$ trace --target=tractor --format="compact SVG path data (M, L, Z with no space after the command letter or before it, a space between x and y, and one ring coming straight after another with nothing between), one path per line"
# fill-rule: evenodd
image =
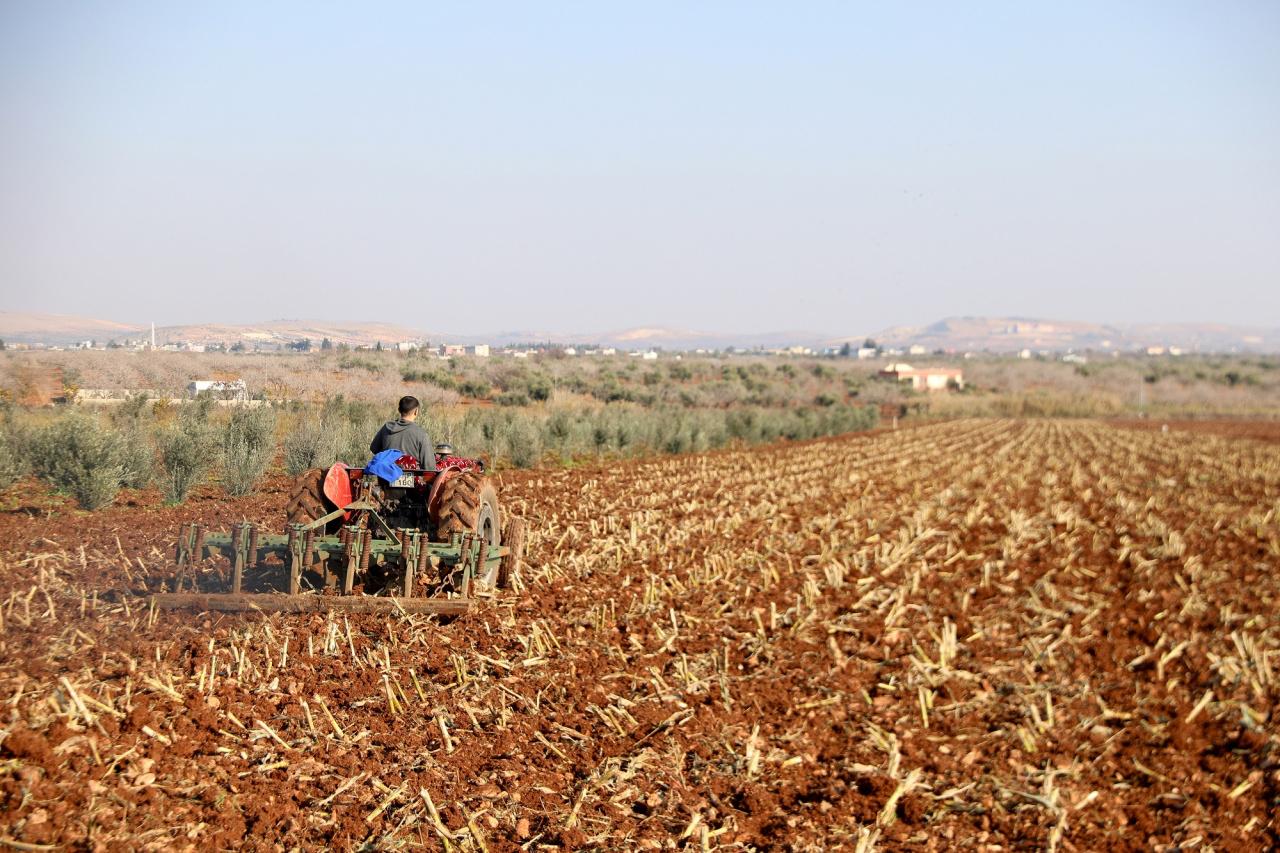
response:
M524 524L519 518L505 519L482 460L457 456L450 445L437 445L434 469L426 468L413 455L401 454L390 469L368 470L337 463L326 469L314 468L296 476L291 485L283 534L267 534L248 522L234 526L229 533L212 534L196 523L184 530L175 549L180 568L218 554L228 558L231 590L221 593L174 591L153 596L157 607L234 611L249 610L461 613L467 609L477 589L497 590L508 587L523 555ZM276 594L246 594L246 587Z

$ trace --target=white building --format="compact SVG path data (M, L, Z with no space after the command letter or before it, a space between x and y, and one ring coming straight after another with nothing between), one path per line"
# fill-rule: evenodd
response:
M246 384L243 380L194 380L187 385L187 397L194 399L204 392L218 399L229 400L248 400L249 396Z
M478 357L490 357L490 346L486 344L478 344L465 347L466 354Z
M964 387L962 370L954 368L925 368L917 369L906 363L892 363L880 372L880 376L898 381L909 382L914 390L938 391L947 389L953 383L958 390Z

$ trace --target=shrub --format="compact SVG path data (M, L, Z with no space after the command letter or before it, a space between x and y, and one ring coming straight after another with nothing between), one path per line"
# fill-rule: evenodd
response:
M0 430L0 489L6 489L27 472L29 462L22 452L22 443L18 440L9 424L5 424Z
M571 440L574 426L572 417L566 410L558 409L544 422L544 431L547 443L560 450L563 456L569 456Z
M671 364L668 368L668 374L671 379L677 382L682 382L689 381L693 376L692 371L687 367L681 364Z
M231 496L242 496L252 492L270 464L275 451L274 435L277 418L276 412L268 407L238 408L228 420L222 436L223 469L222 480L224 488Z
M491 390L490 384L482 379L467 379L460 382L457 387L458 392L465 396L477 399L483 399L488 397Z
M540 462L542 457L543 443L542 433L527 417L517 416L509 423L507 431L508 455L514 465L520 468L532 468Z
M122 432L122 460L124 468L121 481L122 486L136 489L145 488L153 482L155 476L156 458L156 451L151 427L139 421L135 426Z
M365 370L372 374L379 375L383 372L383 364L371 359L348 355L343 355L338 362L338 367L342 370L351 371L358 370Z
M592 429L592 441L596 454L599 455L607 450L611 440L611 434L609 428L603 423L597 421Z
M530 398L523 393L507 392L498 396L495 401L499 406L508 407L524 407L530 405Z
M146 391L128 396L115 410L114 414L116 425L133 425L145 417L148 411L150 399Z
M432 385L447 390L456 390L458 383L453 377L446 373L428 368L411 368L402 369L401 375L403 382L420 382Z
M124 441L123 461L125 468L122 485L129 488L144 488L152 483L155 474L156 450L153 438L154 410L146 393L140 393L129 397L112 411L111 417L115 426L122 434Z
M363 465L370 457L369 444L384 420L378 410L369 403L353 400L347 401L340 395L327 401L321 411L320 426L328 436L321 439L321 449L329 452L315 460L313 466L325 467L335 461L341 461L351 465Z
M545 374L539 371L531 372L523 368L508 371L498 377L497 384L501 390L514 397L525 398L537 402L544 402L550 399L554 387L551 379Z
M623 386L615 375L606 372L601 374L599 384L590 391L594 397L603 402L610 402L627 401L633 398L632 392Z
M218 443L216 430L202 417L208 413L191 406L192 411L185 412L176 424L166 429L161 437L160 446L161 465L163 472L163 489L166 502L173 504L183 503L193 488L201 483L218 460Z
M194 400L183 405L181 412L182 417L189 422L207 424L216 404L215 398L211 392L201 392Z
M326 466L332 462L336 451L335 437L322 421L314 413L306 413L298 426L286 436L283 447L285 468L288 474L294 476L314 467Z
M358 401L347 401L340 395L325 402L319 412L311 408L303 410L300 422L285 438L283 444L285 470L292 476L314 467L326 467L338 460L353 465L363 465L370 458L369 443L384 420L372 405Z
M120 433L105 426L93 416L71 415L60 419L35 436L32 446L33 467L38 474L60 492L70 495L86 510L95 510L111 503L126 476L125 441Z
M384 422L381 417L366 415L356 419L343 422L327 422L323 425L331 431L334 449L331 460L320 460L319 465L326 465L333 461L341 461L352 466L363 466L371 457L370 442Z
M554 386L551 378L544 374L538 373L531 376L527 383L527 392L531 399L540 402L545 402L549 400L552 394Z

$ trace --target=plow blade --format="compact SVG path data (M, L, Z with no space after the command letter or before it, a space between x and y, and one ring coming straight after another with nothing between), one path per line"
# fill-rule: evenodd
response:
M179 568L216 556L226 557L231 568L230 601L241 595L246 570L261 566L270 557L285 568L288 596L310 599L317 596L305 595L304 574L319 574L318 586L361 600L354 584L374 566L396 575L397 598L407 611L409 600L417 600L417 582L432 584L449 577L454 591L469 599L472 579L488 582L499 575L503 564L519 557L501 545L493 547L473 533L456 534L448 543L432 542L423 531L386 529L387 537L375 537L372 529L347 525L336 535L323 535L323 518L309 524L291 524L286 535L264 534L248 522L234 526L230 534L208 533L194 523L180 536L175 553ZM333 609L356 609L370 605L307 603L300 608ZM431 606L455 607L451 602L438 602L415 612L455 612L451 610L431 610ZM219 609L253 609L253 605L240 606L227 603ZM385 596L365 596L371 600L390 600ZM177 594L163 594L159 597L170 598ZM277 604L276 609L290 609Z
M325 612L460 615L468 611L472 598L415 598L351 595L344 596L311 594L288 595L284 594L236 594L164 593L151 596L158 609L233 612L277 612L296 613Z

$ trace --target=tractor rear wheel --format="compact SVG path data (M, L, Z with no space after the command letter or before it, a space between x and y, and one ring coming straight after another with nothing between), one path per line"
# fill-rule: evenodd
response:
M510 518L507 522L502 535L503 543L508 549L508 553L502 558L497 575L496 586L500 589L510 589L511 579L521 566L524 552L525 527L522 519L516 518Z
M501 518L496 491L477 471L469 470L456 473L443 485L439 499L439 508L436 525L436 541L448 543L454 534L470 532L481 535L493 548L501 543Z
M448 542L456 534L475 533L488 543L490 549L497 548L501 543L501 517L496 490L478 471L468 470L453 475L442 487L439 499L439 509L434 538L439 542ZM479 579L492 587L496 577L483 577Z
M325 498L323 492L325 469L314 468L303 472L296 476L289 489L290 498L286 507L286 525L296 523L309 523L330 512L331 508Z

